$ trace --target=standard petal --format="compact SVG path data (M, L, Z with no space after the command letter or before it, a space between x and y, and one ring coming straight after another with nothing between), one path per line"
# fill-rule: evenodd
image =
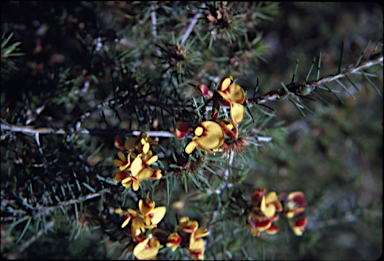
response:
M219 88L220 91L224 91L230 86L233 81L233 79L231 75L229 78L223 78L220 83Z
M158 224L163 218L166 212L166 207L162 206L163 207L158 207L153 209L150 214L151 217L152 215L151 222L152 220L152 224Z
M241 86L236 83L232 83L227 90L227 94L229 95L231 100L237 103L242 104L245 100L245 93Z
M199 147L211 149L215 149L219 147L223 144L225 135L220 125L217 123L210 121L205 121L207 122L202 122L201 124L204 128L206 130L203 135L199 138L194 141L199 145Z
M131 165L131 171L133 176L135 176L142 170L143 166L143 162L140 156L139 156L137 157L133 160L133 161Z

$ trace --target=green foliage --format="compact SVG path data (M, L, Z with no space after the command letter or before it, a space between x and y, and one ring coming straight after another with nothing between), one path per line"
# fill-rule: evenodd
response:
M169 234L176 231L181 217L188 217L208 229L209 235L205 237L205 259L327 259L376 258L381 254L382 202L382 39L382 13L377 5L370 3L309 3L152 1L148 2L14 2L2 5L1 84L1 197L2 255L11 259L64 259L134 259L133 250L137 244L121 225L122 221L115 209L137 209L139 200L151 197L157 206L166 206L168 212L158 226ZM213 101L219 97L216 92L212 99L200 95L194 87L204 84L212 91L219 87L221 79L231 76L246 91L245 118L238 126L238 139L226 137L227 148L212 154L198 147L191 155L184 151L193 134L177 140L174 134L177 122L188 122L195 125L212 120ZM307 201L305 214L309 220L302 237L296 237L284 217L275 222L281 231L273 236L264 232L256 239L247 225L248 214L252 212L252 192L259 188L279 192L303 191ZM150 166L161 171L162 178L141 181L139 191L124 187L111 176L117 168L112 163L125 140L143 132L154 139L153 154L160 158ZM190 252L181 246L174 252L163 244L157 259L190 259ZM230 118L230 107L222 105L217 119Z

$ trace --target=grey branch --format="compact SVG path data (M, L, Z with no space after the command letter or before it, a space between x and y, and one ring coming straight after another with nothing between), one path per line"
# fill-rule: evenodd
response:
M192 31L198 20L201 15L201 13L200 12L196 13L192 18L191 21L182 37L181 44L185 44L185 43L187 40Z

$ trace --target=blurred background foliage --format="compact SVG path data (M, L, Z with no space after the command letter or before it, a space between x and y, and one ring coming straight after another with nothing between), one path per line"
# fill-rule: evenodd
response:
M10 1L2 4L1 14L2 40L13 34L5 46L13 46L12 52L20 55L6 57L2 46L1 95L1 120L10 124L70 130L79 120L88 129L171 130L175 120L162 103L191 104L191 97L199 97L189 84L205 84L210 87L221 78L232 74L251 97L259 80L258 96L281 87L281 82L290 83L298 59L297 81L303 82L314 58L322 54L321 77L337 72L343 40L342 67L355 63L365 46L372 40L366 53L370 53L382 37L383 13L381 6L375 3L271 3L233 2L229 4L231 25L223 28L204 17L211 12L207 6L219 4L197 2L172 1L152 2L70 2ZM243 155L249 168L245 177L235 171L228 181L243 183L226 196L249 200L253 189L264 187L269 191L302 191L306 194L308 223L304 236L297 238L283 221L279 221L280 233L252 239L243 219L225 219L220 228L207 238L206 259L277 259L328 260L377 259L382 253L382 132L383 106L382 99L363 77L353 76L353 81L361 91L355 94L356 101L342 90L343 104L331 95L323 94L330 105L320 101L304 101L317 116L309 114L305 117L288 101L267 102L277 115L261 127L265 114L255 127L262 133L274 138L270 141L248 149ZM121 257L126 245L119 229L119 217L112 211L126 202L119 195L92 199L78 206L86 219L77 216L77 210L55 211L55 215L42 215L32 228L23 231L24 225L18 225L9 235L8 202L27 192L30 181L36 194L43 195L55 178L60 185L54 185L60 191L66 182L87 184L97 191L107 188L117 195L123 189L103 181L112 175L115 133L96 135L72 134L69 138L63 135L40 135L48 167L44 165L33 137L21 133L7 134L2 132L1 151L1 188L2 200L1 253L6 258L43 259L115 259ZM190 186L187 194L179 178L175 183L167 205L168 179L153 184L155 201L167 206L167 215L163 226L171 230L179 217L187 215L203 224L210 223L204 209L212 209L197 199L200 192ZM87 195L91 190L83 186L78 191L58 193L58 202ZM188 39L177 49L187 27L198 11L203 12ZM367 69L369 73L378 74L373 80L382 92L382 65ZM165 151L176 144L180 153L183 149L182 142L159 139ZM150 112L151 120L147 120L129 104L144 104L140 110ZM196 119L196 115L181 112L176 120ZM95 109L96 104L115 98L115 104ZM238 157L232 168L244 168L244 162ZM156 30L154 35L153 26L152 10L156 11ZM134 195L129 193L128 203L135 204ZM315 79L315 69L309 80ZM151 111L150 104L159 110ZM63 213L72 213L71 219ZM81 118L88 111L90 116ZM112 202L120 205L107 205ZM222 202L226 200L224 192Z

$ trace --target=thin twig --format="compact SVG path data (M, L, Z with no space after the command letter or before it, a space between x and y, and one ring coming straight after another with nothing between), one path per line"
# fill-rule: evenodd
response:
M43 162L44 167L49 175L50 175L52 179L53 178L53 174L51 172L49 168L48 163L43 153L43 151L40 144L39 133L40 132L35 132L34 135L35 139L38 149L41 159Z
M156 15L156 11L154 3L152 1L151 6L151 13L152 29L153 41L156 45L157 39L157 28ZM155 46L156 51L159 56L161 56L161 52L159 48L160 47Z
M219 188L214 192L217 194L221 194L227 185L228 186L233 186L233 184L227 184L228 179L229 175L229 170L232 166L234 158L234 153L232 152L230 152L230 157L228 163L224 172L223 181Z
M191 19L191 21L183 35L181 42L181 44L185 44L185 43L187 40L192 31L198 20L201 15L201 13L199 12L195 14Z
M306 96L311 94L310 93L306 94L301 93L301 88L306 87L310 88L313 91L316 87L321 86L325 84L347 76L348 75L356 73L362 70L373 66L378 64L383 63L383 56L371 61L368 61L357 66L352 68L346 68L339 73L335 75L324 77L317 80L303 83L295 83L287 85L288 92L284 88L280 88L269 92L263 95L253 98L249 99L249 101L259 104L266 103L264 102L278 100L290 93L293 94Z
M34 211L35 211L36 215L33 217L36 218L44 214L47 214L55 209L60 208L60 207L74 204L98 197L106 193L110 193L110 189L104 189L96 193L92 193L85 196L81 196L76 199L71 199L67 201L62 201L57 204L58 205L52 206L48 206L50 207L44 206L37 206Z
M18 253L23 253L25 249L26 249L40 237L46 230L51 228L54 224L56 220L54 219L48 223L44 229L40 229L36 236L35 234L19 248Z

